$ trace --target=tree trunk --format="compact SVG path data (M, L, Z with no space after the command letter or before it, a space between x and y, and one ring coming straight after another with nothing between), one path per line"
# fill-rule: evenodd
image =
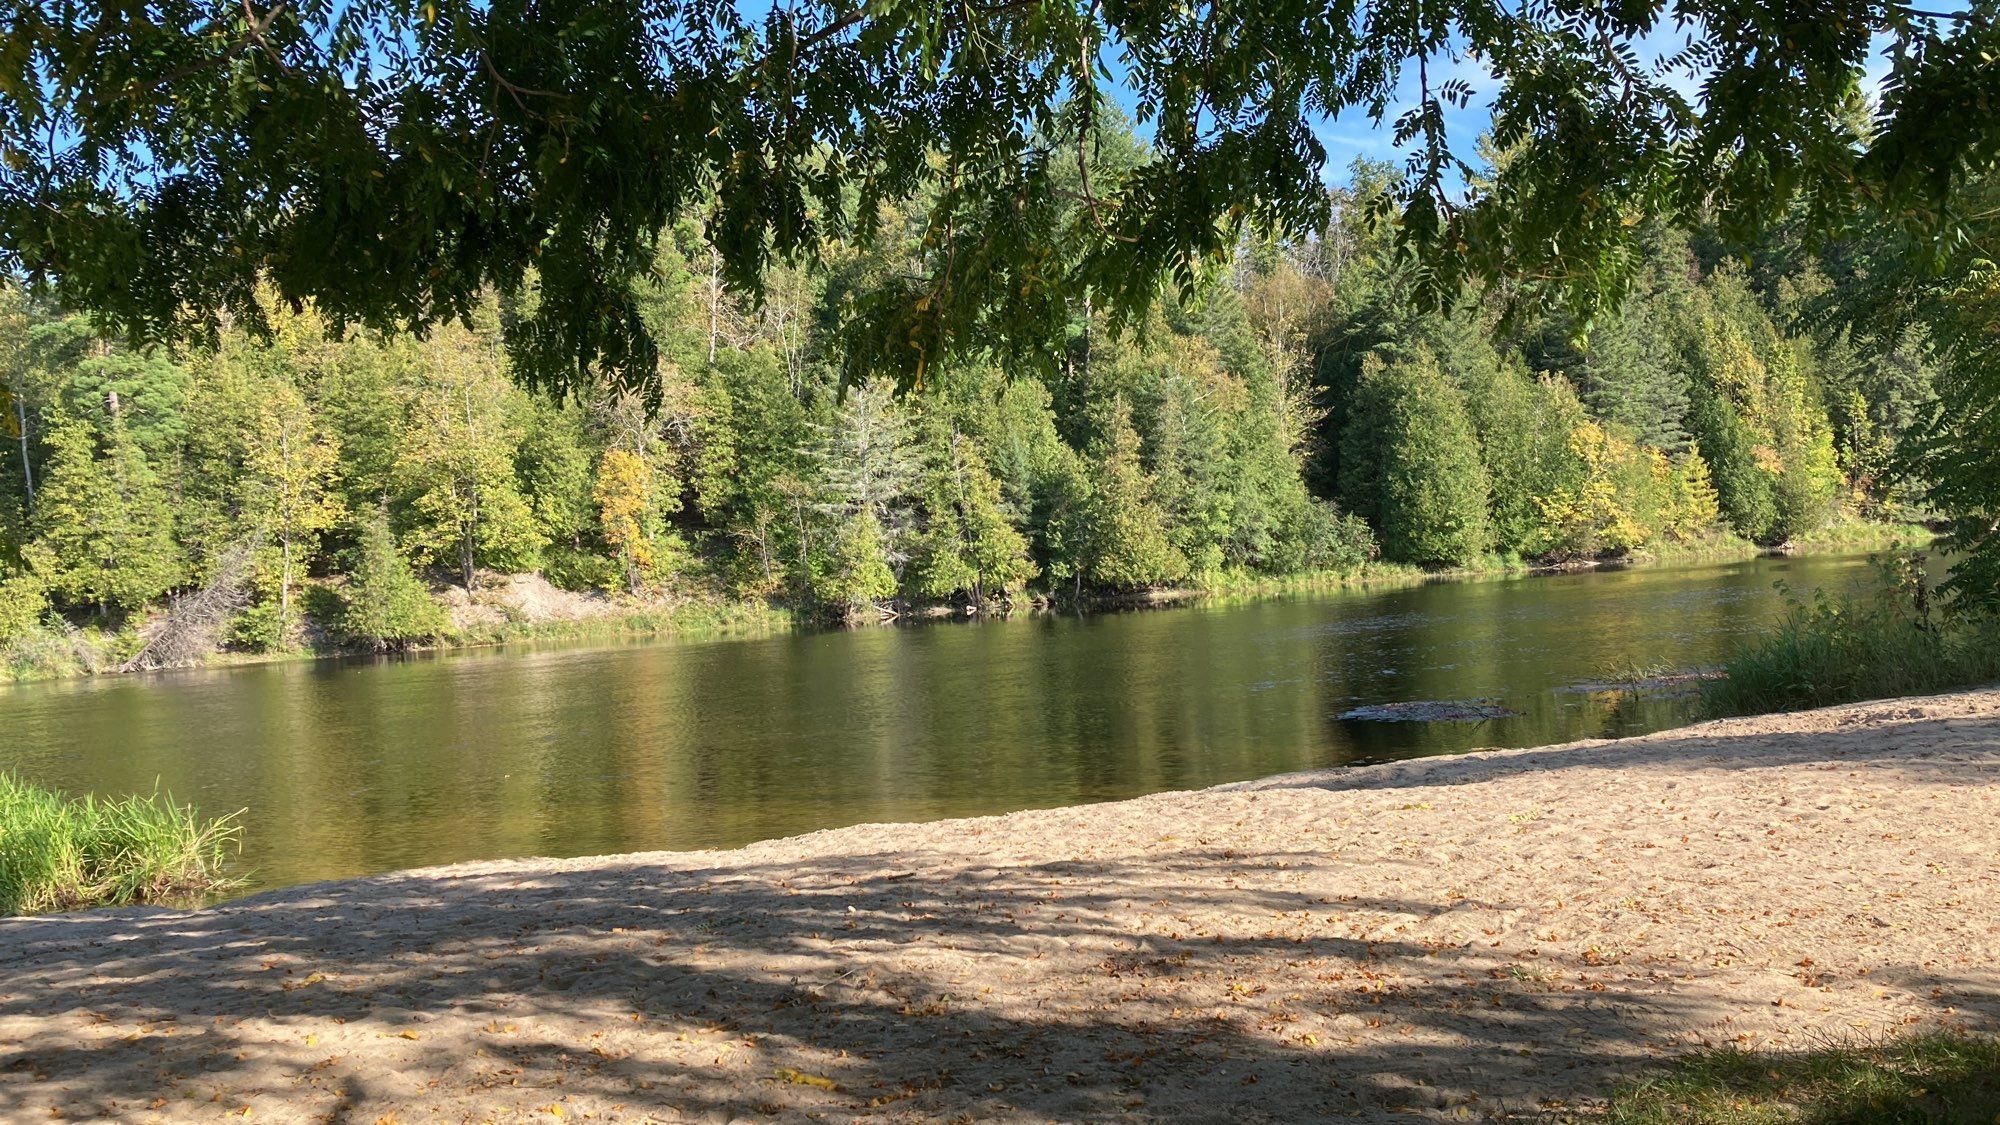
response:
M709 304L707 334L707 366L712 369L715 364L717 345L720 288L719 275L719 259L717 253L711 248L710 253Z
M18 387L13 397L16 410L19 449L24 479L26 506L31 514L35 501L35 481L30 457L29 436L29 422L25 405L25 394L23 389Z
M280 533L282 553L281 574L279 643L284 646L290 642L290 592L292 581L292 545L290 531L291 504L288 494L280 517L284 526ZM294 481L289 452L289 440L287 428L281 424L280 431L281 468L284 474L284 489L288 492Z
M476 488L470 494L467 520L465 524L460 546L462 585L469 595L473 592L478 520L478 496Z

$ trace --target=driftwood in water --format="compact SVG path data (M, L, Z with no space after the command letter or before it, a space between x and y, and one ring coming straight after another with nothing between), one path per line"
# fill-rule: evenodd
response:
M173 598L166 612L147 625L140 650L119 668L125 672L183 667L197 664L221 646L223 631L234 617L249 605L251 594L249 583L257 542L245 540L218 556L207 580L200 588Z
M1514 716L1521 713L1489 699L1455 701L1414 701L1362 706L1338 715L1342 719L1378 721L1421 722L1474 722Z

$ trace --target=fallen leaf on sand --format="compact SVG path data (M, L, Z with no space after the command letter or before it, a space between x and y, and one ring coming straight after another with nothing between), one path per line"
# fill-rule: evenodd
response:
M789 1068L778 1068L773 1077L777 1080L796 1085L802 1085L830 1091L837 1091L839 1087L838 1083L830 1077L804 1072Z

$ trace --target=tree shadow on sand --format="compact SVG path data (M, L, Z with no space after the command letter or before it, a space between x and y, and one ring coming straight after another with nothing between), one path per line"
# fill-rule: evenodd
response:
M1486 942L1437 942L1423 925L1465 912L1519 909L1476 894L1438 902L1338 894L1341 861L1311 847L1248 854L1194 843L1134 859L1018 861L960 850L908 850L767 862L753 852L606 860L558 872L496 866L296 888L193 913L110 913L0 923L0 1104L37 1116L127 1117L157 1100L192 1117L255 1103L260 1119L367 1119L450 1092L505 1111L557 1104L673 1119L929 1118L1299 1120L1410 1110L1475 1117L1548 1111L1551 1099L1610 1089L1728 1002L1693 990L1660 987L1643 972L1593 973L1568 962L1526 976ZM1993 981L1942 981L1929 967L1884 965L1870 979L1921 988L1969 1024L2000 1018ZM1992 783L1997 754L1894 759L1937 784ZM1616 746L1505 758L1503 769L1617 767ZM1834 735L1805 738L1735 767L1863 753ZM1287 890L1231 874L1278 870L1312 875ZM1693 736L1680 751L1704 759L1716 744Z

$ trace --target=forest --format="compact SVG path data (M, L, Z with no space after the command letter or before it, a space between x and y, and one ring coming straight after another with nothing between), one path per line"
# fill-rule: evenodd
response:
M1921 482L1898 470L1932 402L1933 360L1916 328L1857 335L1829 312L1870 274L1853 241L1808 245L1782 226L1748 249L1713 234L1649 228L1634 290L1616 316L1586 326L1545 311L1523 315L1495 288L1435 312L1413 296L1422 279L1373 203L1396 182L1391 166L1357 162L1316 238L1248 243L1189 298L1169 293L1124 325L1083 303L1044 345L928 373L909 394L857 365L842 320L925 253L920 212L908 211L905 238L828 252L824 269L775 269L757 302L736 294L692 223L667 239L639 307L663 354L650 388L540 391L511 376L501 330L522 309L496 299L424 337L329 331L312 309L270 302L270 332L225 323L212 343L133 349L16 285L0 291L0 639L16 672L74 651L80 631L110 638L113 657L173 663L211 650L396 649L450 634L439 594L495 573L538 572L556 586L645 605L665 599L759 599L814 618L859 620L941 605L978 613L1027 603L1399 565L1432 569L1583 560L1724 543L1781 545L1842 522L1916 519Z

